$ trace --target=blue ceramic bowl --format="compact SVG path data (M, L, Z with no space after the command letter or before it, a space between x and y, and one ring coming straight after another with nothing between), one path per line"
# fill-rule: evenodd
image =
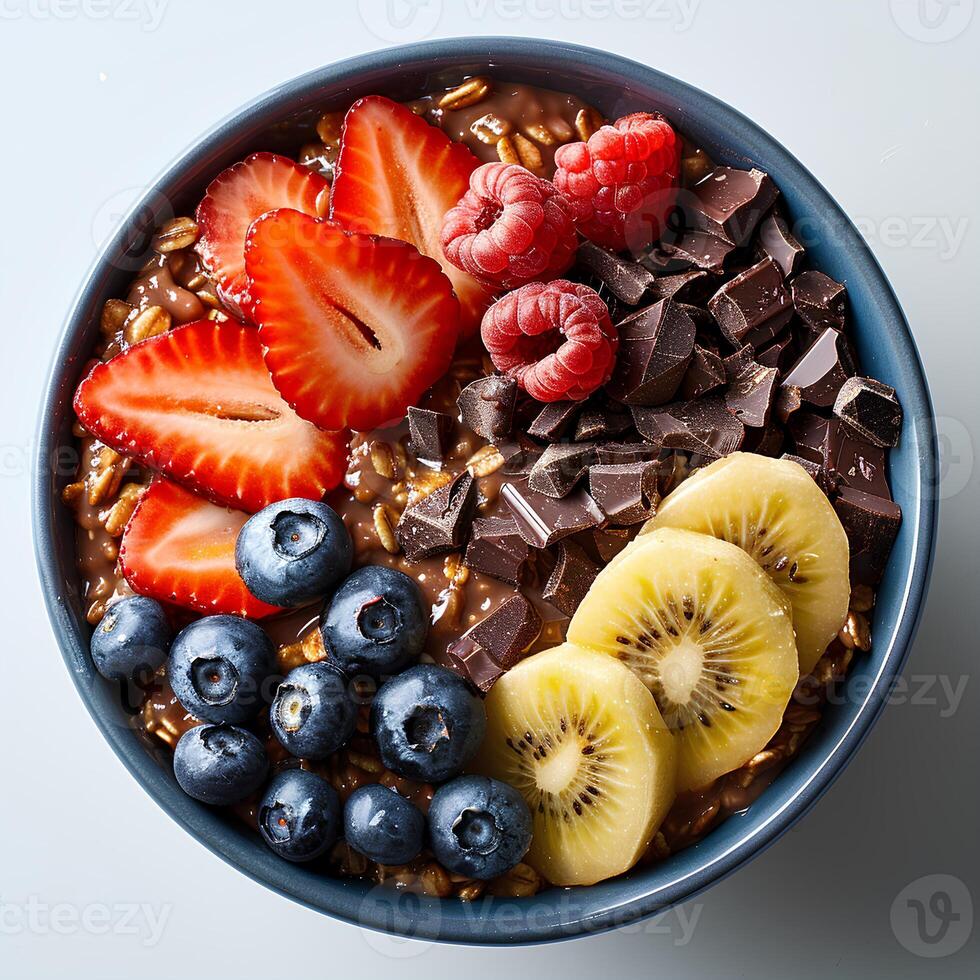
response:
M790 828L830 785L868 734L908 653L927 588L936 525L936 445L929 393L911 333L884 274L848 219L811 174L771 137L722 101L643 65L588 48L537 40L479 38L436 41L377 52L314 71L265 94L211 130L171 166L121 225L92 268L74 304L54 358L40 416L34 502L37 561L54 631L81 697L113 750L159 804L208 848L251 877L314 909L366 927L429 939L464 943L511 944L547 941L599 932L652 914L688 898L739 867ZM612 118L637 109L658 108L719 161L739 166L755 165L772 174L795 221L805 218L808 249L817 267L848 286L857 346L867 372L897 388L906 416L901 446L891 454L891 480L905 517L875 609L873 653L856 659L842 702L833 706L797 758L744 814L729 819L700 843L655 866L588 888L550 890L530 899L484 899L471 905L400 894L362 882L336 880L281 861L241 825L186 797L175 784L166 751L148 746L128 724L116 688L95 675L88 653L88 633L75 566L72 517L59 501L59 491L68 477L58 447L71 447L72 394L97 335L100 309L107 298L121 294L147 251L149 233L158 220L189 211L211 177L251 151L268 148L270 128L286 119L325 108L346 106L354 98L371 92L413 98L448 74L488 71L498 77L576 92Z

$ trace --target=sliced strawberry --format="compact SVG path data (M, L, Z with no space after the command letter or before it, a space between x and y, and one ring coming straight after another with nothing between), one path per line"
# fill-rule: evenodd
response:
M247 309L246 288L243 251L246 234L251 222L266 212L279 208L290 208L316 216L316 197L330 186L323 177L283 156L261 151L224 171L210 183L196 213L200 234L197 248L206 269L217 281L222 299L231 307L243 311Z
M317 499L340 482L346 469L347 433L324 433L298 416L276 391L265 367L257 331L232 321L199 320L144 341L92 369L75 393L74 408L83 426L108 446L169 476L217 502L254 512L275 501L296 496Z
M277 388L301 416L328 430L347 427L365 431L397 419L449 368L459 332L459 304L438 264L405 242L349 232L334 222L319 222L289 209L268 214L253 224L246 245L246 262L254 313L267 364Z
M346 114L330 201L331 217L349 229L394 238L414 244L420 252L437 260L452 282L462 307L462 329L465 337L474 334L492 298L490 292L472 276L455 267L444 256L440 239L443 216L467 193L470 175L480 162L463 144L451 141L447 135L405 107L381 96L369 96L356 102Z
M126 580L137 593L207 614L224 613L259 618L280 611L251 595L235 568L235 547L238 534L249 514L216 505L163 478L156 478L143 494L123 534L119 554Z

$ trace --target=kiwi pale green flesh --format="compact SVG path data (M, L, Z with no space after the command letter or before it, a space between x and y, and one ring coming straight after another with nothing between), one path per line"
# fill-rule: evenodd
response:
M564 886L592 884L627 871L642 856L674 800L677 746L648 690L629 670L609 657L567 643L524 660L498 680L486 699L488 727L475 769L508 782L521 792L534 815L533 841L526 860L551 883Z
M802 674L810 672L841 628L849 607L849 544L836 511L810 475L796 462L737 452L697 471L662 502L656 515L641 532L664 527L679 527L708 534L739 546L757 561L790 600Z
M678 791L700 787L739 767L764 747L777 730L800 673L789 602L762 569L738 547L704 534L667 528L654 531L600 573L570 622L568 641L608 654L630 667L650 690L662 715L679 743Z

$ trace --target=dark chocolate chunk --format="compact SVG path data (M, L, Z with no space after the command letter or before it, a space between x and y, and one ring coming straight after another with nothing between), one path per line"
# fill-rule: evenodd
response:
M692 267L710 272L721 273L726 259L735 247L732 243L723 238L698 229L692 229L682 232L676 239L669 242L663 242L658 246L660 255L675 269L688 269Z
M807 271L796 277L791 284L792 301L796 311L803 322L815 332L819 332L829 327L840 329L844 328L846 312L846 287L819 271Z
M613 525L626 526L644 521L652 516L660 499L659 488L661 468L657 460L627 464L593 465L589 472L589 486L590 494Z
M556 564L541 593L542 597L568 616L572 616L587 593L599 572L599 567L589 559L581 547L569 540L559 542Z
M606 527L608 528L597 529L592 532L596 550L602 561L608 563L626 547L632 539L633 532L628 528Z
M414 562L430 556L460 548L467 538L478 497L476 481L465 471L451 482L406 508L395 529L395 535L409 561Z
M582 406L582 402L570 401L560 401L545 404L540 411L528 429L528 435L547 442L553 442L561 438L571 425Z
M774 407L777 417L784 426L795 412L799 411L803 404L800 388L794 385L782 385L777 392Z
M545 548L570 535L596 527L603 523L604 515L594 500L581 488L561 499L553 498L530 489L524 481L502 484L501 496L515 518L520 533L526 542L536 548Z
M872 379L863 377L851 377L844 382L833 405L834 414L846 422L862 439L879 447L893 447L898 445L903 419L903 413L894 388Z
M834 503L835 508L847 535L850 546L850 575L852 583L874 586L880 582L901 523L901 510L897 504L885 498L875 496L850 487L842 487Z
M586 473L590 465L595 459L595 446L590 443L555 443L546 447L530 472L529 485L532 490L556 498L566 497Z
M829 481L827 472L825 468L809 459L791 454L784 453L781 458L794 462L801 466L815 481L823 493L829 496L835 490L835 486Z
M447 658L451 666L466 677L483 692L488 691L501 674L510 669L525 657L541 631L542 621L534 606L519 592L502 603L484 619L469 629L447 648Z
M779 267L785 279L796 274L804 257L805 250L792 234L785 219L779 214L771 213L760 224L758 238L758 249L761 254L770 257Z
M692 270L656 277L650 292L652 298L657 300L672 299L678 303L687 303L699 305L710 297L720 281L720 277L703 270Z
M780 335L771 343L758 351L755 358L757 362L767 367L774 367L782 374L791 366L794 354L792 326Z
M750 452L763 456L776 457L782 453L786 439L784 430L777 424L771 424L764 427L747 428L745 440L742 447L743 451Z
M606 390L615 400L632 405L654 405L668 403L677 392L692 356L695 336L695 324L673 301L663 300L632 315L618 324L620 345L616 368Z
M710 395L703 399L676 403L658 408L638 407L633 409L634 420L641 435L659 448L675 449L712 458L723 457L739 449L745 437L745 427L727 410L723 397L719 395Z
M417 459L434 468L440 468L449 447L449 441L455 427L455 420L447 414L411 406L408 410L408 420L411 444L411 449Z
M817 407L826 408L833 406L840 390L853 371L853 363L843 333L833 328L826 328L786 374L781 384L798 386L804 401Z
M542 450L538 445L519 433L516 438L500 440L497 441L497 448L505 460L501 471L507 476L525 476L529 474L534 464L540 457Z
M660 449L645 442L610 442L596 445L596 455L598 464L603 465L634 463L657 459Z
M758 348L772 340L791 319L793 312L790 296L784 285L781 271L772 259L768 257L724 284L708 302L708 307L727 340L738 348L747 342Z
M605 440L622 435L632 428L632 417L629 411L618 403L599 398L591 400L584 408L577 422L574 437L575 442Z
M768 425L777 388L778 373L775 368L765 367L752 360L746 360L740 366L725 392L725 403L728 408L744 425L754 427L764 427Z
M693 355L681 386L681 395L688 400L699 398L726 384L726 373L721 357L714 350L695 344Z
M756 168L748 171L719 166L678 201L689 225L739 245L747 243L763 215L771 208L779 193L769 176Z
M624 259L616 254L593 243L586 241L581 244L577 253L577 261L592 272L609 290L620 301L631 306L638 306L646 297L655 280L652 273L637 262Z
M518 385L514 379L498 375L492 375L473 382L463 389L457 401L463 424L490 442L503 438L511 432Z
M829 420L808 412L799 412L790 419L789 432L795 443L797 455L807 458L824 469L830 486L835 487L840 483L886 499L891 497L886 471L886 455L884 450L854 438L844 424L835 419Z
M515 586L520 584L524 567L530 555L530 548L519 533L516 522L510 517L477 519L473 522L470 539L464 557L464 564L472 569Z

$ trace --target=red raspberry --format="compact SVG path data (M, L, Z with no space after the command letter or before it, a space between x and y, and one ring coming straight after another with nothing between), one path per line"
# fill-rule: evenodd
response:
M526 392L538 401L583 400L608 381L613 370L619 337L611 322L606 304L593 288L565 280L555 280L547 284L538 282L530 283L502 297L484 315L481 328L482 340L497 369L515 379Z
M568 200L578 230L592 241L618 251L629 249L636 253L658 239L674 204L680 163L680 141L669 123L657 114L633 113L602 127L587 141L562 145L555 154L556 170L553 184Z
M566 203L549 181L537 177L521 166L501 163L487 163L472 171L468 193L443 218L441 241L446 258L454 265L492 287L512 289L534 280L547 281L567 270L573 262L578 241Z

